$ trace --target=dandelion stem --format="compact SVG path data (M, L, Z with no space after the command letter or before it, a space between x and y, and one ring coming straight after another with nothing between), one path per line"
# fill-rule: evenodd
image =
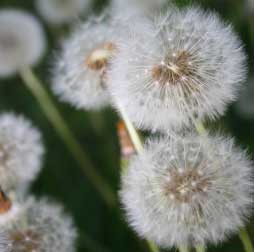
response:
M201 246L197 246L195 247L196 251L197 252L205 252L206 251L205 247L200 245Z
M250 237L246 229L247 228L243 228L239 233L239 236L240 240L241 240L246 252L253 252L254 250Z
M156 246L157 245L150 241L146 242L148 243L148 246L151 252L159 252L160 251L158 247Z
M39 80L32 71L31 69L25 68L20 71L21 78L26 86L32 93L35 97L45 115L51 123L56 131L62 139L73 156L81 168L84 173L94 186L105 202L109 207L113 207L115 203L115 196L108 183L97 173L92 164L90 160L74 136L56 107L47 91Z
M121 114L121 116L125 124L129 134L134 146L137 153L140 153L142 151L143 147L143 145L139 135L133 124L130 120L127 114L122 106L119 106L119 110Z
M179 248L179 252L189 252L189 248L187 247L179 247L178 250Z

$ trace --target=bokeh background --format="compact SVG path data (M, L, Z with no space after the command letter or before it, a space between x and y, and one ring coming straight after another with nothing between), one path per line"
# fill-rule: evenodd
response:
M144 241L139 240L132 231L128 228L120 209L108 210L90 183L85 177L52 127L42 112L36 101L17 76L9 79L0 80L0 112L7 111L13 111L23 114L32 120L36 126L40 128L43 134L45 146L47 150L44 161L44 167L38 178L32 187L33 193L39 196L48 196L62 202L68 212L72 214L79 231L79 238L77 247L78 251L86 252L138 252L147 251ZM53 97L72 130L93 162L94 166L110 183L117 192L119 186L120 162L120 153L116 130L116 124L118 120L117 114L110 108L97 112L78 111L66 104L58 102L57 97ZM247 88L254 85L254 5L253 0L180 0L175 2L180 6L199 3L203 8L210 10L216 10L226 22L231 22L242 39L248 56L249 74L249 83ZM228 110L226 115L210 127L227 132L235 136L239 144L247 148L250 155L253 156L254 148L254 91L247 93L253 97L249 101L248 107L250 111L247 115L238 108L239 101L233 104ZM60 40L68 33L69 27L55 28L45 23L36 10L33 0L0 0L0 9L9 8L24 9L39 17L44 26L48 41L47 53L35 71L49 91L50 79L50 74L53 58L59 47ZM211 247L209 251L239 252L244 251L237 235L226 243L215 248ZM92 10L87 14L98 13L109 3L103 0L94 0ZM247 226L250 233L254 239L254 221ZM239 99L245 100L245 96Z

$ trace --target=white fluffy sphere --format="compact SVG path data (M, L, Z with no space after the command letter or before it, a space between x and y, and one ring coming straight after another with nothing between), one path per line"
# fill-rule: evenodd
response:
M194 120L208 118L213 119L224 113L227 104L235 100L242 82L245 78L245 56L241 48L241 44L231 27L225 24L214 14L209 14L198 8L189 8L181 10L172 10L153 24L153 29L146 30L147 25L141 30L141 24L136 28L140 30L135 32L135 37L131 34L119 44L118 52L112 61L109 76L110 90L112 95L119 100L136 126L141 128L162 131L166 131L184 126L190 126Z
M107 90L107 71L109 60L115 50L114 37L114 31L109 23L105 20L98 19L94 19L78 27L71 37L63 44L62 53L59 58L54 69L53 84L53 90L62 100L70 103L78 108L89 109L98 109L107 105L110 104L110 97Z
M43 30L41 25L35 17L24 11L13 9L2 9L0 12L0 77L5 77L13 74L18 71L23 67L24 67L36 64L42 55L45 49L46 44Z
M30 199L22 205L22 210L10 221L1 227L1 231L8 240L8 244L10 251L21 252L25 251L30 252L34 251L41 252L47 251L48 252L54 252L58 251L65 252L70 252L75 251L76 230L74 227L72 219L67 215L64 212L60 205L44 199L45 200L36 201Z
M30 121L21 116L16 115L11 113L5 113L0 115L0 184L4 192L8 193L13 190L15 191L26 185L28 183L34 180L40 170L42 161L42 157L44 152L44 148L42 142L41 135L37 128L32 125Z
M83 12L90 6L91 2L90 0L37 0L36 2L36 6L39 12L45 20L52 24L57 25L64 23L67 23L78 17Z
M152 241L165 248L184 246L205 245L210 242L217 243L224 240L227 236L236 231L244 225L244 220L249 216L253 198L252 166L245 153L235 146L232 139L216 136L210 136L202 137L194 135L186 137L163 138L150 141L145 147L144 151L132 161L129 168L123 175L120 196L130 224L140 236Z

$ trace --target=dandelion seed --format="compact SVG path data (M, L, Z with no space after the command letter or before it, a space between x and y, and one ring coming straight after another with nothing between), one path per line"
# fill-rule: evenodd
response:
M217 243L222 241L242 227L251 210L253 187L251 183L252 171L252 165L245 153L235 146L233 139L217 136L209 136L203 137L192 135L184 137L163 137L149 142L142 153L133 159L127 171L123 174L120 195L121 201L126 211L128 222L140 236L152 241L165 248L201 245L205 246L209 243ZM188 156L195 156L195 159L189 160ZM174 161L169 157L173 154L175 157Z
M0 184L2 188L7 194L14 190L16 193L20 193L21 188L26 187L28 183L35 179L41 167L41 161L44 151L40 133L26 118L10 113L5 113L0 116L0 151L1 155L0 160Z
M62 100L70 103L78 108L93 109L97 109L110 104L110 97L107 91L107 72L109 61L116 49L116 45L114 43L114 31L108 22L104 20L97 21L93 20L89 24L85 24L78 28L73 34L70 39L65 42L62 49L62 54L59 58L55 68L53 79L53 90Z
M62 208L57 204L44 200L37 201L29 199L25 204L22 204L22 210L10 221L1 227L2 234L7 238L8 242L12 246L5 247L8 252L34 252L32 251L40 252L44 251L53 252L60 250L66 252L75 251L75 247L76 231L73 225L71 218L63 212ZM0 240L2 238L0 233Z
M46 43L43 30L41 25L37 19L33 16L23 11L14 9L4 9L0 11L0 77L6 77L13 74L21 69L21 68L33 65L37 63L45 50Z
M111 69L109 74L111 95L121 101L121 105L126 108L126 112L137 127L141 128L166 132L175 129L192 126L194 120L214 119L225 112L226 105L235 100L242 82L245 78L245 56L241 48L241 44L231 27L222 23L216 14L208 14L197 8L189 8L182 10L172 11L159 21L151 25L148 20L143 19L143 30L141 24L137 26L135 36L126 36L118 46L118 52L112 60ZM148 69L150 73L144 73L143 69ZM171 41L167 41L170 35ZM135 59L130 63L130 59ZM141 104L140 100L145 100Z

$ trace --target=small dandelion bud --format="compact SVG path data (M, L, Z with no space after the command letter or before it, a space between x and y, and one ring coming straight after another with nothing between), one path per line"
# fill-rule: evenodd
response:
M36 2L36 6L38 10L38 11L45 20L50 23L54 25L58 25L71 22L74 19L79 17L79 15L87 11L92 1L88 0L37 0Z
M37 201L29 199L22 207L24 209L12 220L1 227L1 230L8 241L9 247L9 252L41 252L45 251L50 252L54 252L58 251L69 252L74 251L75 247L76 231L73 225L71 218L64 213L61 207L57 204L43 200ZM1 241L1 234L0 239Z
M75 31L69 40L64 43L62 50L62 54L59 58L55 68L53 79L53 90L62 100L70 103L78 108L91 109L97 109L110 104L110 98L107 91L107 72L109 61L116 49L113 38L113 31L107 21L102 23L102 20L93 20L88 24L84 24Z
M191 136L170 138L166 137L150 141L140 155L133 159L129 167L122 177L122 188L120 192L121 201L126 211L127 217L130 224L140 236L152 241L165 248L184 246L190 247L199 245L206 246L208 242L215 243L222 241L230 234L236 231L244 225L244 220L249 216L251 207L253 188L251 184L252 170L251 163L244 152L237 148L232 139L216 136L210 136L202 137L195 135Z
M17 189L24 186L35 178L40 170L41 166L41 161L44 151L41 138L41 134L36 128L32 126L31 122L21 116L16 115L11 113L7 113L0 115L0 184L2 188L7 194L14 190L18 193Z
M190 126L196 119L201 120L208 118L213 119L224 113L227 104L235 100L240 86L245 77L245 56L241 48L241 44L231 28L220 21L216 14L208 14L197 8L190 8L182 10L172 10L153 24L153 28L147 29L148 25L144 23L144 29L135 32L135 36L129 35L118 44L118 52L111 62L111 70L109 76L111 93L116 99L120 100L131 120L139 127L152 130L167 131L184 126ZM135 28L140 29L141 25Z
M4 9L0 11L0 77L6 77L13 74L18 71L22 68L36 64L41 57L45 49L45 44L46 44L43 30L41 25L37 19L33 16L25 12L20 10L10 9Z

